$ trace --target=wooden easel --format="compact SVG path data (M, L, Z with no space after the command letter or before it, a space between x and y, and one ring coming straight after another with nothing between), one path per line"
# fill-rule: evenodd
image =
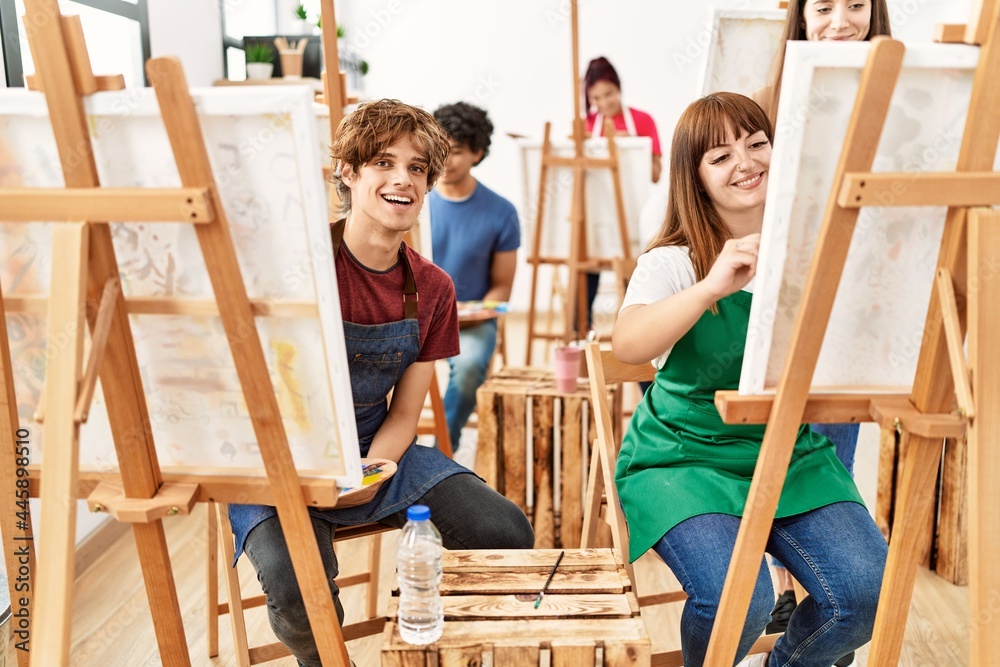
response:
M53 269L48 311L49 334L72 332L69 344L47 364L44 433L47 450L42 497L42 568L36 568L31 520L17 517L16 480L24 477L15 455L0 457L0 483L5 484L0 513L8 572L19 572L18 547L27 548L27 591L17 591L10 577L14 617L30 617L30 652L18 651L18 665L63 665L69 662L76 498L89 497L91 508L132 523L161 657L165 665L190 665L189 656L161 518L189 511L197 501L262 502L275 505L292 554L293 567L304 591L327 591L326 580L306 503L335 504L338 490L327 480L315 484L298 479L254 321L260 307L248 299L190 94L178 60L158 58L146 63L184 187L172 189L101 188L82 98L97 89L78 21L60 15L57 0L26 0L28 38L46 99L67 189L17 189L0 191L5 204L1 216L10 222L53 221ZM267 477L168 475L160 472L128 317L129 306L117 291L118 270L107 219L193 223L216 298L208 312L218 311L227 337L267 473ZM84 474L77 471L79 425L85 418L98 374L104 390L121 476ZM316 640L324 664L346 667L350 664L331 596L306 594L304 600ZM3 300L0 294L0 415L0 438L7 452L14 452L18 424ZM204 313L204 305L177 301L144 307L143 312ZM85 311L93 346L86 373L81 378ZM30 491L37 495L41 471L30 470Z
M581 114L581 87L579 75L578 19L577 0L571 0L572 65L574 108L573 131L574 157L553 156L550 137L551 123L546 124L543 138L536 219L529 262L532 266L531 297L528 314L528 333L525 365L530 366L532 361L533 345L536 339L568 341L574 339L574 332L583 335L586 331L586 288L579 276L594 269L610 269L616 266L612 258L589 257L586 235L586 174L588 170L606 168L611 171L624 265L631 264L631 248L625 213L620 177L619 162L612 121L606 121L604 133L608 142L608 159L587 158L584 147L585 119ZM543 257L541 253L542 228L544 220L549 174L551 167L572 168L572 187L570 217L570 241L568 257ZM538 272L542 264L558 266L565 265L570 269L564 302L563 332L541 331L536 330Z
M908 443L868 665L888 667L898 664L919 555L919 542L930 511L943 438L967 432L969 452L970 665L993 665L1000 650L1000 620L996 613L996 591L1000 589L1000 570L991 566L1000 543L1000 451L996 443L1000 420L1000 354L995 343L1000 330L1000 291L995 268L1000 260L1000 212L978 207L1000 203L1000 175L992 171L1000 129L1000 93L994 85L1000 69L1000 0L976 1L969 24L961 32L952 27L938 34L960 33L964 42L981 46L956 173L872 173L872 164L902 62L903 44L889 40L874 41L861 81L791 343L775 398L718 393L716 401L726 422L768 423L722 598L705 664L731 664L740 635L731 629L742 627L752 593L753 579L772 523L798 428L808 412L857 411L859 395L822 399L808 393L861 205L891 201L885 195L902 180L913 185L895 194L891 206L948 206L934 292L929 308L914 385L908 400L862 397L875 420L893 423ZM962 350L968 323L968 363Z

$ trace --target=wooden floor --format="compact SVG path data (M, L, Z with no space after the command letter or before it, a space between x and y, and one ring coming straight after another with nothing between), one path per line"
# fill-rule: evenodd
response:
M125 536L79 579L75 590L72 665L83 667L131 667L160 665L131 533ZM966 589L954 586L920 568L908 620L901 665L908 667L967 665L968 627ZM198 507L193 516L170 519L166 522L173 566L193 666L236 666L228 623L224 619L220 629L220 656L210 659L206 653L204 507ZM678 626L681 604L671 604L643 613L656 651L679 647ZM649 553L637 563L638 584L647 593L676 585L668 569ZM375 636L349 643L349 650L358 667L379 666L378 654L381 637ZM248 632L256 644L273 640L263 609L256 609L248 611ZM397 533L383 535L383 582L391 582ZM340 558L347 573L352 562L364 562L364 547L361 540L346 544ZM343 592L349 622L359 615L363 596L357 588ZM254 574L242 559L241 576L246 592L258 591ZM385 586L380 596L380 612L386 608L389 588ZM867 665L867 646L859 652L857 665ZM268 664L294 667L295 661L288 658Z
M134 667L160 664L131 532L123 537L78 579L74 594L72 665L83 667ZM905 667L968 665L968 633L967 588L953 586L930 572L920 568L906 627L905 643L900 663ZM236 666L227 619L223 619L219 633L220 656L210 659L206 651L205 594L205 508L200 505L192 516L168 518L165 523L192 665ZM656 651L679 647L678 626L681 604L671 604L642 612ZM863 428L856 467L859 487L869 504L874 502L874 478L877 458L877 432ZM637 562L638 585L644 594L678 586L669 571L654 555L648 554ZM382 588L379 604L380 613L386 608L394 566L398 531L383 535ZM349 650L358 667L379 666L380 635L349 643ZM253 644L273 641L264 610L255 608L247 613L248 629ZM362 539L339 545L343 575L353 573L352 564L364 564L366 547ZM348 622L359 619L364 595L358 586L343 593ZM513 363L520 365L524 351L515 347L525 324L508 317L508 335ZM253 571L244 558L241 562L241 579L246 593L260 593ZM858 651L858 665L867 665L867 646ZM295 661L288 658L268 664L294 667Z

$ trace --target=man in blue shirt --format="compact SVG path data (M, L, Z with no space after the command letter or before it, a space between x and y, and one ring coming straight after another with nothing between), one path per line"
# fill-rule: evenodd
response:
M477 181L470 171L488 155L493 127L485 111L470 104L460 102L439 107L433 114L449 135L451 150L444 171L429 199L433 261L447 272L454 282L458 301L507 301L510 296L516 265L516 255L520 242L520 229L516 209L510 202ZM497 331L496 319L460 328L460 355L449 359L450 377L443 401L452 445L457 450L462 429L475 407L475 392L484 381L496 343Z

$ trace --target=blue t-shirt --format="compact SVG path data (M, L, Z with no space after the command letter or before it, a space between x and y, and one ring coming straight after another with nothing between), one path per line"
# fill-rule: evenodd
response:
M454 281L457 299L461 301L481 300L489 290L493 253L517 250L520 244L520 229L516 209L510 202L479 182L470 197L457 201L446 199L434 190L429 195L431 233L434 263L441 267Z

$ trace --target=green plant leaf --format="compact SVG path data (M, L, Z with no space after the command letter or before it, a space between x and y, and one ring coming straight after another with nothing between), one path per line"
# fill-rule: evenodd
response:
M296 18L303 20L307 20L308 16L307 12L303 4L299 4L294 10Z
M246 63L273 63L275 51L270 45L264 42L252 42L245 46Z

